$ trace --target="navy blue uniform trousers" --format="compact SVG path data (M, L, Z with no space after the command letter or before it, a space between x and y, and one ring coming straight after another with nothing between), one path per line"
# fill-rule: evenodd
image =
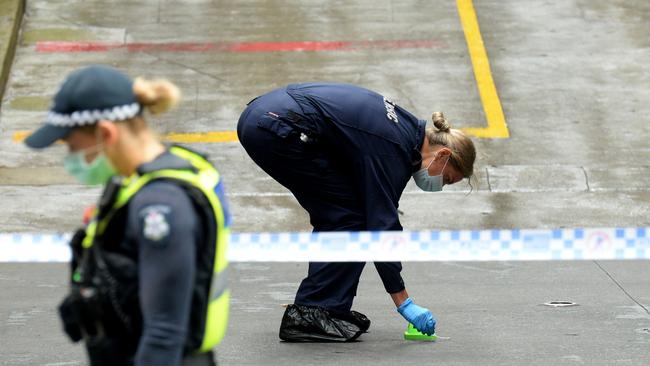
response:
M291 191L303 208L308 212L315 231L356 231L367 230L363 203L349 172L350 168L344 159L319 142L319 135L301 134L302 129L292 120L290 111L301 111L300 107L284 89L278 89L253 100L242 114L238 123L238 136L241 143L254 162L277 181ZM295 303L301 305L319 306L335 312L349 312L358 286L360 275L366 263L360 262L330 263L310 262L307 276L301 283L296 295ZM375 262L376 268L388 293L395 293L404 290L404 284L400 274L401 266L400 262Z

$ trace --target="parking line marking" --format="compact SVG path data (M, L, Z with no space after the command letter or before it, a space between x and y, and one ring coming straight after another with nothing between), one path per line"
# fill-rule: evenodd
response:
M162 135L162 139L165 141L175 143L211 143L234 142L238 142L237 131L211 131L209 132L181 133L174 132ZM24 141L26 137L30 135L33 131L19 131L14 133L13 137L13 141L17 143Z
M102 52L117 48L125 48L131 52L146 51L191 52L222 51L231 52L269 52L350 50L368 48L432 48L442 46L438 42L427 40L403 40L399 41L325 42L276 42L222 43L175 43L149 44L145 43L123 44L114 44L98 42L39 42L36 47L38 52ZM490 66L472 0L457 0L457 8L466 40L479 93L487 122L487 127L468 127L462 129L469 134L481 138L509 138L509 133L502 107L491 72ZM205 143L238 142L236 131L210 131L193 133L169 133L163 137L166 141L181 143ZM15 142L22 142L31 131L18 131L12 136Z
M462 129L466 132L477 137L488 138L508 138L509 134L502 108L491 72L489 61L481 34L476 14L472 0L457 0L457 6L461 22L464 32L473 68L476 81L487 122L487 127L478 128L474 127Z
M169 142L180 143L207 143L230 142L238 142L237 131L212 131L210 132L188 133L170 133L163 136L163 139Z

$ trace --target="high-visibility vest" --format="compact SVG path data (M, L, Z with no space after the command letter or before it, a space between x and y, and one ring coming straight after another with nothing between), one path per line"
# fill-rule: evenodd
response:
M212 209L214 215L216 228L215 253L213 261L213 270L209 293L209 298L205 316L204 330L200 347L192 351L201 353L209 351L221 341L226 331L228 318L230 292L227 286L227 248L229 240L229 218L224 193L219 174L212 164L199 154L178 146L173 146L168 150L172 154L189 162L194 169L166 169L156 170L124 179L108 212L100 218L95 217L86 228L86 236L82 244L84 250L92 247L96 240L104 233L115 213L126 206L139 190L152 181L161 179L175 181L181 184L198 189L207 200Z

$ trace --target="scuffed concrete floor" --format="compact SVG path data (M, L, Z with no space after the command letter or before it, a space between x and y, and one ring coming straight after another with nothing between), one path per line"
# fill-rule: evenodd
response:
M290 82L321 80L356 83L381 92L423 118L440 109L459 127L481 126L486 123L454 1L249 1L239 2L189 1L60 1L30 1L0 117L0 232L68 231L77 226L82 208L94 202L98 191L73 184L60 167L63 147L39 155L12 141L13 132L34 128L44 116L49 98L69 71L90 63L109 63L131 74L170 78L182 88L186 99L178 111L152 122L161 133L233 130L239 113L253 96ZM410 184L401 201L405 229L444 229L650 226L649 159L650 27L650 7L647 1L574 0L558 2L476 0L474 4L511 137L507 139L477 139L479 189L466 196L467 186L453 187L440 194L424 195ZM405 264L404 274L410 294L439 317L439 334L446 338L434 344L404 342L400 336L406 326L385 294L372 266L364 273L355 307L373 320L370 333L354 344L284 344L276 338L283 303L291 302L298 283L307 270L304 264L234 263L232 316L228 336L218 350L219 362L226 365L352 365L440 364L457 365L540 365L545 364L645 365L650 357L650 262L523 262ZM82 349L66 342L53 310L65 291L65 264L0 264L0 365L83 365ZM236 231L309 230L308 219L292 197L251 162L237 142L192 145L209 153L228 184ZM93 53L38 53L36 44L46 41L195 42L429 40L436 46L418 49L253 53L213 52L129 52L123 48ZM580 306L554 309L539 305L550 300L572 300Z

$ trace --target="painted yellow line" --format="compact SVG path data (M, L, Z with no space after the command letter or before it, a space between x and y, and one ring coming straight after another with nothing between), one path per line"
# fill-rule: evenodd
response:
M13 141L16 142L21 142L32 132L30 131L18 131L13 134Z
M238 142L237 131L213 131L211 132L189 133L170 133L163 136L163 139L170 142L181 143L207 143L230 142Z
M473 67L474 73L487 122L487 127L481 128L469 128L463 129L468 133L477 137L488 138L508 138L509 134L502 108L492 76L488 57L484 45L472 0L457 0L457 6Z
M211 132L185 133L169 133L162 136L163 140L175 143L209 143L232 142L238 142L237 131L213 131ZM19 131L14 133L13 138L13 142L22 142L32 131Z
M481 101L487 121L487 127L471 127L462 129L469 134L481 138L508 138L509 134L501 104L498 95L492 76L488 57L484 45L472 0L457 0L458 11L465 36ZM209 143L238 142L236 131L211 131L209 132L185 133L170 133L163 136L164 140L177 143ZM30 131L18 131L13 136L13 140L20 143L29 135Z

